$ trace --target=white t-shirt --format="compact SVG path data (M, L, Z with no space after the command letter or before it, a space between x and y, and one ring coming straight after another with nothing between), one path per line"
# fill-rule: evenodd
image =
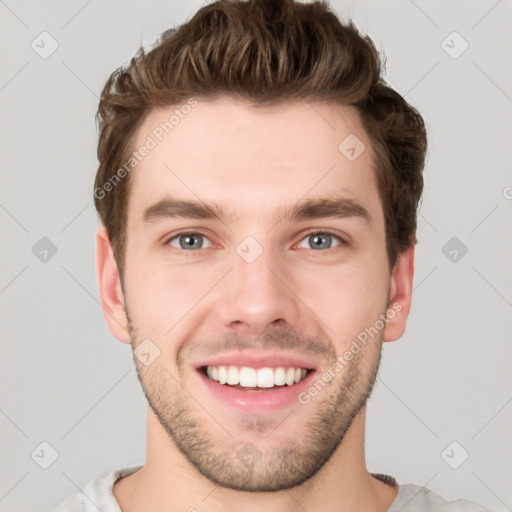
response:
M82 492L71 495L57 508L55 512L99 512L122 512L112 493L114 483L119 479L140 469L143 465L137 465L113 471L101 478L91 480L87 483ZM399 491L397 496L386 512L491 512L478 504L461 499L448 502L429 489L411 484L403 484L399 486ZM379 474L371 474L377 478L393 486L396 482L392 476Z

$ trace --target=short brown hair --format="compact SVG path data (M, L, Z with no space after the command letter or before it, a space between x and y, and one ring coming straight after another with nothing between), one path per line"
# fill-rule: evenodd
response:
M416 242L416 215L423 187L422 173L427 147L425 123L419 113L381 78L382 65L379 53L369 37L361 35L351 20L343 24L324 1L301 3L294 0L260 0L238 1L220 0L204 6L186 23L163 33L152 50L147 52L141 47L129 64L114 71L103 88L96 118L100 129L98 152L99 166L95 181L94 201L101 220L106 227L122 279L126 244L126 208L130 182L128 174L105 193L104 184L116 178L115 174L128 159L135 134L146 115L154 108L175 105L191 97L209 99L226 96L248 100L255 105L276 105L292 100L316 101L355 106L371 142L375 157L374 165L385 218L387 252L390 268L394 267L400 252Z

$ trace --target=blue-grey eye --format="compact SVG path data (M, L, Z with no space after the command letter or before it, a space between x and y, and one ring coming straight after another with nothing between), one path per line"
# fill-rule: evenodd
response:
M186 250L193 249L200 249L211 245L207 238L203 235L198 233L186 233L184 234L180 234L168 241L169 245ZM204 244L204 241L207 241L208 246ZM176 240L179 244L179 246L176 245Z
M301 244L305 241L311 246L305 248L302 244L298 246L304 248L323 249L328 249L340 244L342 240L336 236L326 232L318 232L316 233L312 233L304 238ZM337 240L339 242L333 246L333 241Z

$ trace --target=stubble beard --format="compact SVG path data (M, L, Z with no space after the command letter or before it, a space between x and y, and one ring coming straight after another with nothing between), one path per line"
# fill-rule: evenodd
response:
M200 397L193 397L180 382L156 361L147 368L134 356L138 378L150 407L174 444L197 471L216 485L240 491L261 492L271 492L292 488L305 482L320 470L341 444L354 419L370 397L377 375L381 358L382 336L374 339L371 344L363 348L324 389L306 405L298 403L281 426L276 427L250 415L241 415L237 431L243 426L245 435L235 437L230 432L230 425L226 425L221 411L210 411L207 404L201 403ZM288 421L293 422L294 412L303 413L305 407L311 408L312 412L300 434L300 438L289 438L275 446L268 448L269 440L278 433L282 437ZM136 329L129 318L129 326L133 349L141 340L136 339ZM363 352L367 352L366 359L362 359ZM312 380L320 379L322 375L318 375Z

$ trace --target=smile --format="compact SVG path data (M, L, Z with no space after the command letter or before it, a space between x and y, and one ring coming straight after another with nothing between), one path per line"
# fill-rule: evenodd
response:
M240 367L232 365L226 366L222 365L218 366L212 366L210 365L202 368L208 378L223 385L233 386L239 388L273 388L287 386L292 386L305 378L309 370L301 367L278 367L274 368L270 367L256 368L245 366Z

